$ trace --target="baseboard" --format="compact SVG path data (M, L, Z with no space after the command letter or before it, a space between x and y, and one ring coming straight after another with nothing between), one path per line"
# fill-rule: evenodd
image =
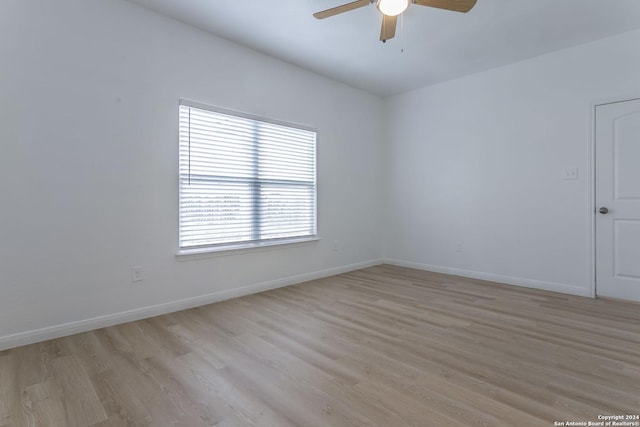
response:
M394 259L385 259L383 263L393 265L452 275L497 282L505 284L562 293L593 298L591 291L592 290L575 286L564 284L523 278L463 269L412 262Z
M141 308L43 328L0 337L0 351L21 346L106 327L178 311L205 305L230 299L305 282L357 270L382 264L382 260L378 259L326 269L305 274L288 277L228 290L220 291L208 294Z

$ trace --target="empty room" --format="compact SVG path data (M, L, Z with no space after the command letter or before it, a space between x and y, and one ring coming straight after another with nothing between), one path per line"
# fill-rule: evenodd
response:
M640 426L640 0L0 0L0 427L27 426L302 426L486 426Z

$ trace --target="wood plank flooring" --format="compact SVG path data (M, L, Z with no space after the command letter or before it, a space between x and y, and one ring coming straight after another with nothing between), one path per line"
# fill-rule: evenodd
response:
M640 305L615 301L595 300L509 286L385 265L176 313L0 352L0 426L294 426L553 426L555 421L598 421L598 415L640 414Z

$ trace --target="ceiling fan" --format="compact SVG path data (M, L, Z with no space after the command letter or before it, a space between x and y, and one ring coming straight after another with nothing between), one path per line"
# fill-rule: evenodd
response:
M380 36L380 41L385 42L395 36L397 17L401 14L408 8L410 3L418 5L431 7L465 13L473 8L477 0L357 0L339 6L315 13L313 16L318 19L322 19L353 10L375 3L377 8L383 15L382 26Z

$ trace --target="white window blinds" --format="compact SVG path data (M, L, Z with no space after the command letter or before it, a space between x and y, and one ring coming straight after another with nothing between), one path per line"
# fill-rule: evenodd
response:
M179 110L179 246L182 251L228 245L247 244L316 236L316 133L308 130L195 107L181 103Z

